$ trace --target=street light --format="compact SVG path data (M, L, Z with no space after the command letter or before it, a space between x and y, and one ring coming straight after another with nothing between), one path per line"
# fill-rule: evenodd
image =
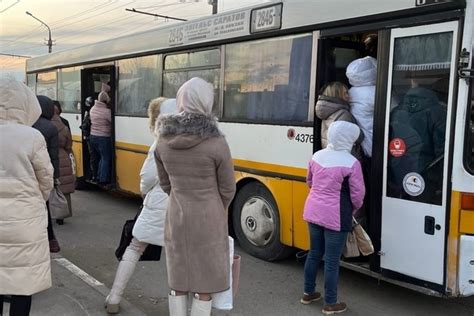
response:
M51 53L52 51L52 46L51 31L49 26L38 18L34 16L34 15L27 11L26 10L26 14L30 16L38 21L42 24L47 28L49 33L48 46L48 53Z

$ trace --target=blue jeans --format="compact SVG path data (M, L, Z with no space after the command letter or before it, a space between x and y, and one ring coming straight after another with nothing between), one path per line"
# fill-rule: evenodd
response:
M112 150L111 137L109 137L90 135L90 145L93 150L99 153L98 169L93 171L96 172L99 183L109 183L110 181L111 164L112 156Z
M333 304L337 303L337 286L339 275L340 258L347 238L347 232L342 232L330 230L315 224L309 223L310 241L310 249L307 256L304 268L304 293L311 294L315 292L317 272L324 255L324 274L325 296L325 304Z

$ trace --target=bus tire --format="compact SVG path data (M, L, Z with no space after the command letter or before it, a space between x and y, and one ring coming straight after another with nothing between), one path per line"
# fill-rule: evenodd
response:
M283 259L289 256L292 252L292 248L284 245L280 242L280 226L279 211L275 201L271 193L265 186L258 182L251 182L239 190L234 200L232 210L232 219L235 235L240 245L244 251L258 258L268 261L274 261Z

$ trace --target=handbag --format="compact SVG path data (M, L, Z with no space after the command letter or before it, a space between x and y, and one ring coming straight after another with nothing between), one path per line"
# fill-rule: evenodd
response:
M212 307L217 309L224 310L229 310L233 309L233 301L238 291L239 286L240 282L240 277L241 255L234 255L234 242L233 238L229 236L230 271L229 275L230 281L230 285L229 289L225 291L212 294Z
M134 225L140 213L140 210L134 218L135 219L127 220L123 227L119 244L115 251L115 255L120 262L126 249L130 244L133 237L132 233ZM142 261L159 261L161 257L162 247L157 245L148 244L144 252L139 260Z
M59 185L55 185L50 194L48 202L50 213L51 211L51 217L54 219L63 219L70 216L69 211L68 203L66 198L59 188Z
M346 258L360 257L360 252L358 247L357 240L354 231L352 231L348 233L346 242L345 246L343 250L343 256Z
M353 218L353 228L352 232L355 236L358 248L362 255L367 256L373 253L374 253L374 248L371 240L369 236L360 224L356 221L354 217Z

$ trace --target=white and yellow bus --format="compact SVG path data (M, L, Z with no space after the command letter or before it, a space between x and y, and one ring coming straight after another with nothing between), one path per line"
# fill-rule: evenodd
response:
M84 99L97 94L103 81L112 85L114 156L113 179L117 190L139 193L139 171L152 139L147 123L146 110L149 101L157 96L173 97L181 84L191 77L199 76L212 83L215 89L215 112L230 145L235 165L237 193L229 212L231 227L242 248L253 256L272 261L288 256L294 248L309 249L307 226L302 219L303 206L308 190L305 180L307 164L313 152L319 149L321 121L315 118L314 107L319 89L328 81L348 82L344 72L349 62L365 55L363 40L370 33L378 37L377 56L378 69L375 101L373 150L366 207L368 230L376 250L368 262L342 262L345 267L433 295L464 296L474 295L474 130L473 35L474 1L438 0L368 0L356 4L348 0L293 1L289 0L241 9L27 60L27 84L37 92L60 101L71 126L79 180L87 180L90 174L88 151L79 127L84 113ZM430 99L413 91L429 91ZM415 110L417 104L425 104L421 114ZM422 98L408 103L409 96Z

